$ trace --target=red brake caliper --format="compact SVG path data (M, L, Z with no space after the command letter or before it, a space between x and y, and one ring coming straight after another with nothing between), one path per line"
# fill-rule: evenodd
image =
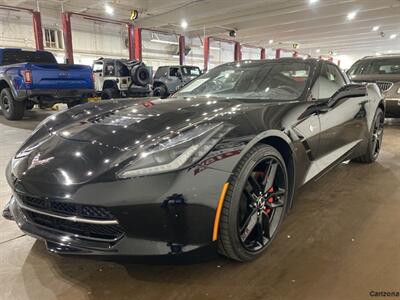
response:
M267 200L269 203L273 203L274 200L273 197L268 198ZM271 208L266 207L265 209L264 209L267 214L271 211ZM268 193L272 193L274 192L274 188L272 186L268 191Z

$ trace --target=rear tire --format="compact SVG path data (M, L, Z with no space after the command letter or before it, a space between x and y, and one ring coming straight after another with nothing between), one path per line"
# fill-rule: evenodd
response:
M7 120L19 120L23 118L25 109L25 101L16 101L13 96L10 88L5 88L1 91L0 98L0 104L3 114Z
M378 158L381 147L383 135L384 127L384 114L381 108L377 108L372 125L368 142L366 153L352 160L361 163L372 163Z
M284 218L290 199L290 190L287 169L283 157L275 148L269 145L260 144L255 146L246 153L239 162L229 180L230 184L224 201L221 214L218 241L218 252L223 255L235 260L243 262L255 259L264 252L274 238ZM253 189L254 185L260 189Z
M120 91L114 88L106 88L105 90L104 88L101 94L101 98L102 100L106 100L110 99L119 98L120 96Z

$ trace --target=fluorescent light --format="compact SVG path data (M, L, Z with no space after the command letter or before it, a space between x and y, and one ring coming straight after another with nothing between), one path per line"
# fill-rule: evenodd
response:
M379 30L380 26L374 26L372 29L372 31L376 31Z
M271 44L275 41L272 39L271 39L269 40L269 44Z
M113 7L109 6L111 5L105 4L104 8L107 14L112 15L113 15L114 11Z
M178 45L178 42L169 41L165 40L156 39L152 39L149 41L154 42L166 44Z
M318 2L320 0L309 0L309 4L314 4Z
M181 26L184 30L185 29L188 27L188 24L186 20L182 20L181 22Z
M316 53L320 53L320 49L316 49L316 51L315 49Z
M390 39L395 39L397 36L397 34L391 34L390 37Z
M348 20L352 20L356 17L357 13L357 11L352 11L354 12L351 12L347 14L347 18Z
M376 51L376 56L381 56L381 53L377 52Z

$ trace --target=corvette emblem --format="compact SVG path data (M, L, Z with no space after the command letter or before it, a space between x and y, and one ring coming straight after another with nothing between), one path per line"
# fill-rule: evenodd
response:
M37 166L46 164L47 163L51 161L55 157L51 157L41 160L40 159L40 153L33 157L31 164L28 169L28 170Z

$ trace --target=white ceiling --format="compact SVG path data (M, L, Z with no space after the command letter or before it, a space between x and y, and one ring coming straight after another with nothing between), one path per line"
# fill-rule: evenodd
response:
M107 1L99 0L39 0L39 4L42 14L52 14L57 15L61 10L61 2L65 11L78 12L121 20L128 20L130 9L139 9L140 14L137 24L146 28L161 29L180 33L182 30L179 24L184 18L190 26L186 29L186 34L192 36L203 36L204 34L227 38L229 29L237 30L236 40L249 44L271 48L292 48L292 43L300 43L299 52L315 54L316 49L321 49L321 54L326 54L330 51L335 51L339 54L346 55L362 55L391 52L400 52L400 0L320 0L310 4L310 0L111 0ZM35 8L36 0L0 0L1 4ZM105 14L104 6L106 3L114 8L114 16ZM351 12L358 12L353 20L348 20L346 15ZM379 31L372 31L373 26L380 26ZM397 34L396 38L390 39L391 34ZM385 33L385 37L379 36L381 31ZM270 39L274 40L274 44L269 44Z

